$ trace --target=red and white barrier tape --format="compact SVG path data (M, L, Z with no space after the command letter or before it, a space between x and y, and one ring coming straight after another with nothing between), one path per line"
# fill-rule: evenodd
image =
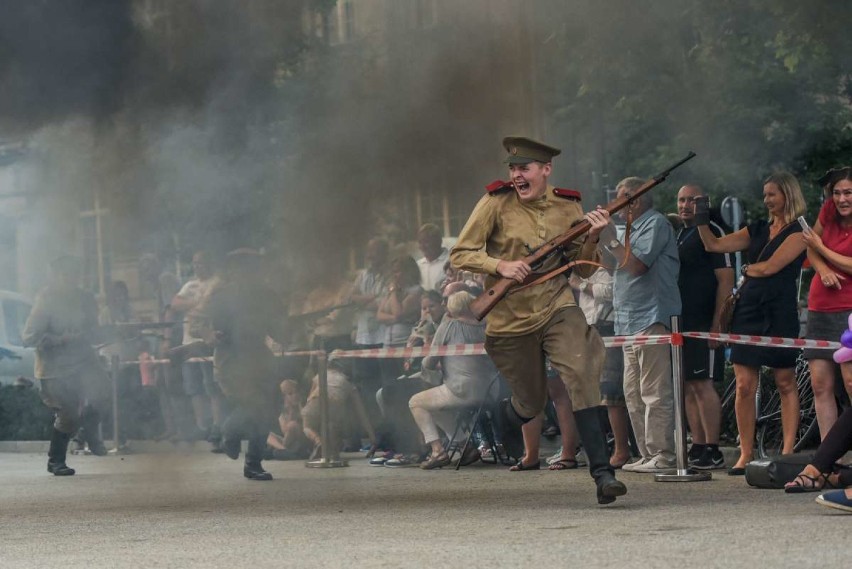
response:
M840 343L831 341L716 333L704 332L684 332L680 334L637 336L615 336L602 338L607 348L635 345L658 345L671 344L682 345L683 337L714 340L724 343L787 348L808 348L837 349L841 347ZM330 353L329 358L374 358L379 359L402 358L416 358L430 356L464 356L487 355L483 344L456 344L437 347L418 347L380 348L353 350L336 350ZM306 350L278 353L274 355L281 357L318 356L326 353L318 350ZM141 364L167 364L171 361L166 359L121 362L126 365ZM183 360L187 362L211 362L213 357L194 357Z
M794 348L807 348L838 349L841 347L841 343L824 340L798 339L786 338L735 334L700 332L683 332L682 335L686 337L715 340L725 343L741 344L745 345Z
M282 352L273 353L277 357L317 356L326 354L326 352L319 350L306 350L302 351ZM168 359L151 359L149 360L143 360L127 361L121 362L122 365L155 364L159 365L173 363ZM206 362L213 362L213 356L207 356L205 357L192 357L181 361L183 362L195 363Z
M431 356L452 356L487 355L483 344L458 344L436 347L394 348L380 348L357 350L337 350L331 353L330 358L409 358ZM629 345L671 344L671 335L650 335L648 336L620 336L603 338L606 347L617 347Z
M452 356L487 355L483 344L457 344L435 347L419 347L381 348L354 350L335 350L330 354L330 358L407 358L433 356Z

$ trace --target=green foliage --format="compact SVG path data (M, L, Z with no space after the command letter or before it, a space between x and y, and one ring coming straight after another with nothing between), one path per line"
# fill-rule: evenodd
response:
M46 440L50 438L53 419L53 414L41 401L37 389L5 385L0 387L0 440Z
M627 175L647 175L691 149L700 155L660 193L661 201L671 205L675 186L688 178L704 185L717 197L735 195L743 200L752 217L765 215L760 197L763 178L781 168L797 174L805 190L811 217L815 217L820 192L813 182L829 167L852 163L852 101L849 75L852 41L845 23L852 10L847 2L824 0L804 3L792 0L623 0L601 4L578 0L567 10L555 0L544 25L551 37L546 50L558 52L543 60L539 74L553 78L543 95L558 136L581 141L576 176L596 170L610 186Z

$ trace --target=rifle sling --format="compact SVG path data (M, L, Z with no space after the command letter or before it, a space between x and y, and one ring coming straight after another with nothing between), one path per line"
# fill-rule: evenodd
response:
M585 260L576 260L570 262L542 275L534 280L530 282L509 290L507 296L547 281L567 271L575 266L582 265L588 265L606 269L607 267L597 262ZM631 254L630 237L632 222L632 211L629 203L628 207L625 234L625 253L622 260L615 270L618 270L625 267Z

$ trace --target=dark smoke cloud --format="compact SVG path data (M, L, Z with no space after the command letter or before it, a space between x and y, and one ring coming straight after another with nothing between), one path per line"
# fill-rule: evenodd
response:
M102 117L112 114L120 108L131 76L132 63L139 39L131 16L129 0L70 0L59 2L44 0L3 2L0 11L0 104L2 125L7 129L31 129L73 116Z
M410 240L414 232L412 212L393 207L397 195L418 193L428 199L449 194L454 211L468 211L489 181L503 175L500 139L507 134L538 136L564 149L555 166L554 183L587 191L589 206L601 200L593 191L628 174L648 175L690 148L700 152L689 173L736 193L760 180L766 164L793 165L813 136L800 127L818 124L818 117L785 121L800 130L775 128L776 118L802 117L808 110L807 73L792 74L788 89L773 92L758 73L786 74L774 43L779 33L797 29L795 11L790 22L760 11L767 3L625 0L607 3L578 0L354 1L359 35L341 44L323 42L303 26L302 9L335 5L329 0L166 1L162 0L4 2L0 12L0 139L20 136L33 142L32 167L41 171L34 185L41 192L88 192L99 183L118 222L118 241L142 248L173 248L172 233L179 231L183 248L212 245L218 249L271 244L297 266L347 264L349 251L380 230ZM846 65L851 49L819 59L804 51L799 65ZM769 101L763 115L744 105L737 115L719 104L749 99ZM418 9L431 3L438 7L437 22L419 21ZM739 39L749 40L751 63L740 65ZM463 215L450 226L457 232Z

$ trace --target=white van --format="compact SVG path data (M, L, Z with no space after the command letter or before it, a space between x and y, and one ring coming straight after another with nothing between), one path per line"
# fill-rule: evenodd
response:
M10 291L0 290L0 334L0 354L8 355L10 352L13 356L0 358L0 384L11 384L20 376L32 379L34 371L34 348L23 347L22 334L32 307L31 301L24 296Z

